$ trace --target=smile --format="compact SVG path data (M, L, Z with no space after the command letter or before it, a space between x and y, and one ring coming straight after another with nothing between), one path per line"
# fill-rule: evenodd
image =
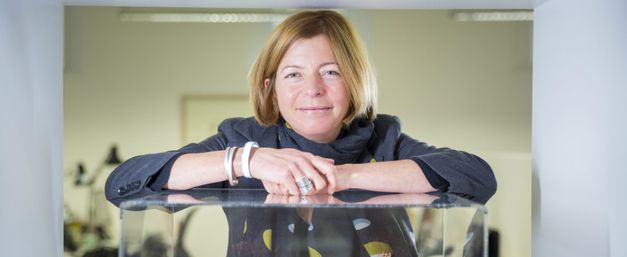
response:
M297 110L302 111L324 111L332 109L332 107L300 107L302 108L297 108Z
M319 117L326 116L330 113L333 108L334 107L299 107L301 108L296 108L297 111L311 117Z

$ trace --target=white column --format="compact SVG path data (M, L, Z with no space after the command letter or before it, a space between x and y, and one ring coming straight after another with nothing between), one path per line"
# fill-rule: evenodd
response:
M532 117L533 192L533 256L560 257L587 256L627 256L625 245L627 236L625 204L627 200L627 8L627 0L549 0L535 7L534 28L534 65Z
M63 6L58 0L1 0L0 6L0 196L2 207L0 214L0 256L62 256L62 218L63 214L62 169L62 148L63 144L62 121L62 98Z

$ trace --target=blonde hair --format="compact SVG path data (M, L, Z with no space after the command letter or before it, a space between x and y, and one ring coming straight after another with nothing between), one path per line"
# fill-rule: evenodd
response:
M265 126L276 124L280 116L279 108L275 96L275 78L279 63L293 42L302 38L310 38L322 34L327 36L331 45L333 54L336 59L350 98L349 108L343 122L346 127L356 118L361 116L373 121L376 117L377 88L376 79L368 58L366 50L355 28L338 12L323 10L321 11L305 11L290 16L274 29L258 56L249 73L250 94L256 120L261 124ZM263 84L265 79L270 79L267 87Z

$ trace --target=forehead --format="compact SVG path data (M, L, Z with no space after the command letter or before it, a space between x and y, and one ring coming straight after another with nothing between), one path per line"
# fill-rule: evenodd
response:
M330 42L327 36L323 34L320 34L310 38L300 38L294 41L289 47L282 58L279 66L281 66L287 62L297 62L320 61L327 62L335 60Z

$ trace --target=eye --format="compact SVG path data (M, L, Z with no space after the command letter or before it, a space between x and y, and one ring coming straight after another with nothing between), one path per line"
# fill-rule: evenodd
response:
M293 73L290 73L284 76L285 79L294 78L298 77L301 75L295 72L291 72Z
M338 72L334 70L326 70L321 73L322 76L340 76L339 72Z

